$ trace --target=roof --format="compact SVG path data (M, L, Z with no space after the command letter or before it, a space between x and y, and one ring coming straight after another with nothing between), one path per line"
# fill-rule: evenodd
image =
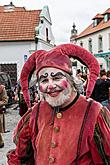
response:
M109 8L102 14L109 14L110 12L110 8Z
M4 6L0 6L0 41L14 41L31 40L35 40L35 27L39 25L40 17L41 10L27 10L23 7L15 7L13 4L12 7L14 6L14 8L8 10L4 10L7 5Z
M101 30L103 30L110 27L110 19L106 22L104 22L104 15L106 14L110 14L110 9L108 9L102 14L97 14L93 19L93 20L96 19L101 19L101 20L97 26L93 26L93 23L89 25L86 29L79 34L76 38L77 39L84 37L88 35L92 34Z
M7 10L10 11L14 10L15 11L25 11L27 10L23 7L15 7L14 5L9 8L9 5L3 5L5 6L0 6L0 12L6 12Z
M99 18L99 19L103 19L104 17L102 14L98 13L93 19L93 20Z

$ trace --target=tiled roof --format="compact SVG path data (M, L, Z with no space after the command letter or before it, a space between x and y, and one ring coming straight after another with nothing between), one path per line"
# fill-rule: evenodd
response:
M23 7L16 7L14 6L13 5L12 10L13 8L14 7L14 11L25 11L27 10ZM7 5L3 6L0 6L0 12L6 12L6 11L8 7ZM10 10L11 10L11 9L10 8Z
M18 8L16 7L14 11L9 11L5 12L3 11L3 7L0 7L0 41L15 41L30 40L34 40L35 34L35 27L38 26L40 19L39 15L40 15L41 10L25 10L25 8Z
M110 13L110 8L109 8L102 14L106 14Z
M104 22L104 16L103 15L107 13L107 14L110 13L110 9L108 9L102 14L97 14L93 19L94 21L95 17L97 20L97 18L102 19L98 25L97 26L93 26L93 23L90 25L76 37L76 39L89 35L99 31L110 27L110 19L106 22Z
M99 18L103 19L105 17L101 14L99 13L91 20L93 20L97 18L98 18L101 19Z

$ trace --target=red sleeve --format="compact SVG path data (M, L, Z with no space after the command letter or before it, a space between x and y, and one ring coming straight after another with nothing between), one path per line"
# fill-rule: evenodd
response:
M20 159L21 161L22 157L25 157L27 153L26 154L27 150L27 144L29 143L31 136L29 125L30 115L30 113L32 112L28 111L27 112L21 119L18 123L14 131L13 140L16 145L16 149L8 152L7 156L8 162L9 165L19 165L20 163Z
M108 109L104 108L102 108L100 114L98 115L97 122L95 126L94 135L93 139L90 145L90 148L94 163L95 164L99 164L103 162L106 165L106 164L110 164L110 111Z

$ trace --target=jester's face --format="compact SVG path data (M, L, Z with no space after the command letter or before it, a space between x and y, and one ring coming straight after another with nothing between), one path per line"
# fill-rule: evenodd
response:
M46 67L48 68L44 68L40 70L38 75L39 79L39 87L40 91L44 97L47 102L52 106L62 106L66 103L67 103L71 95L72 89L72 88L68 80L67 80L65 72L59 69L50 67Z

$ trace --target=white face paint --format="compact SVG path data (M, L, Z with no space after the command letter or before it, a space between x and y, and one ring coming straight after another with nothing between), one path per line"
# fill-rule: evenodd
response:
M44 68L41 70L40 70L38 75L39 77L39 88L41 93L44 97L45 99L50 105L54 107L55 106L63 106L70 98L72 90L71 86L67 80L66 75L65 77L65 72L61 71L61 70L56 68L48 67L49 68Z

